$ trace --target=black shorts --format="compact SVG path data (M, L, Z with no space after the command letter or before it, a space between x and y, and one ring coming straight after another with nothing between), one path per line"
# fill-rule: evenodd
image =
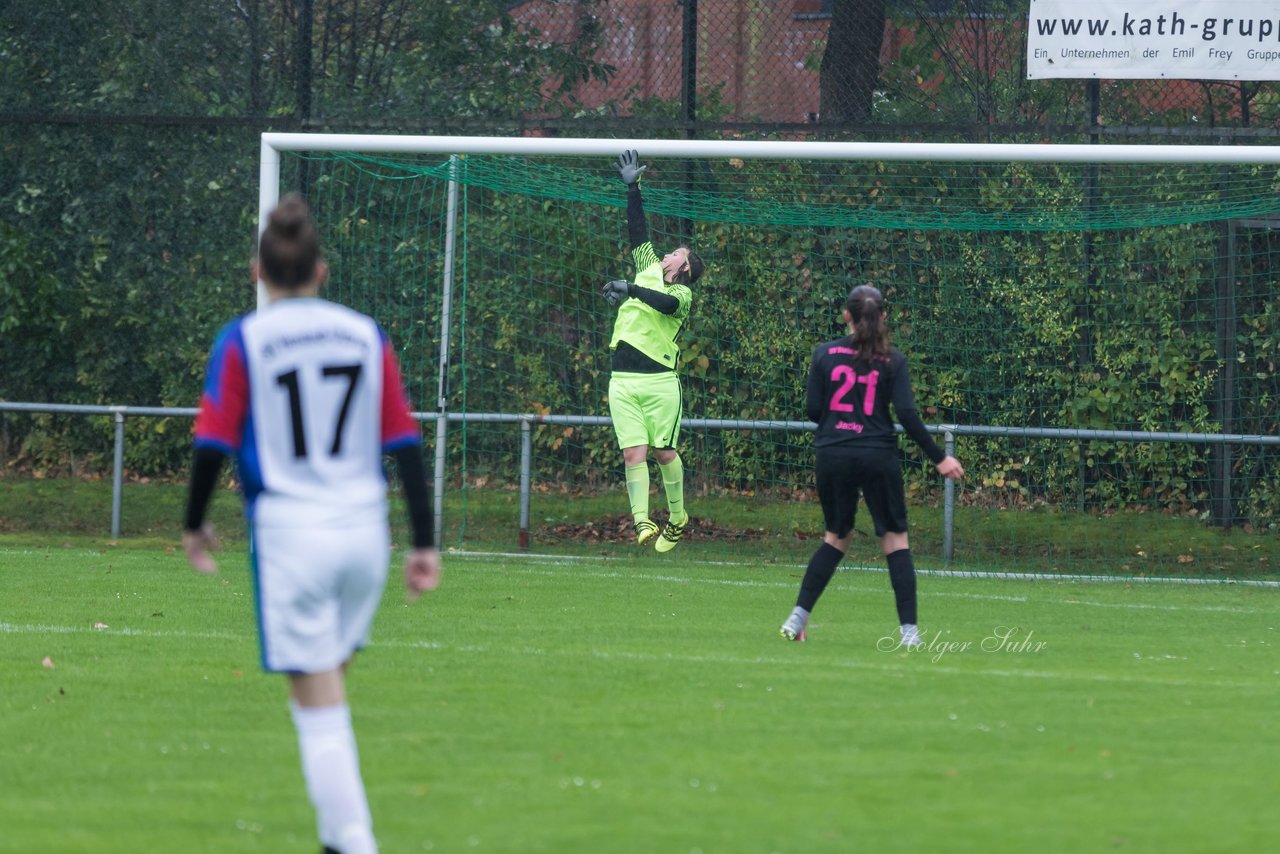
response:
M817 453L816 478L826 530L841 538L847 537L853 529L859 495L863 497L871 514L877 537L890 532L907 533L907 519L901 463L896 452L887 450L852 451L845 450L834 451L819 449Z

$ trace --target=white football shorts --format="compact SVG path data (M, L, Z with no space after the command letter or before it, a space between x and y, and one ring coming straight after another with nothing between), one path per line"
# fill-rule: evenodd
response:
M255 527L253 559L262 663L265 670L274 672L318 673L337 668L368 642L371 625L385 587L390 557L390 530L384 514L365 524L323 527Z

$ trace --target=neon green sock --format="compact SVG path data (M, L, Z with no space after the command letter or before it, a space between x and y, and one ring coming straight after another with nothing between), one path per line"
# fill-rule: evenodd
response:
M671 520L677 524L684 524L688 519L684 506L683 473L683 463L678 453L671 462L666 464L658 463L661 472Z
M647 462L625 467L626 486L632 513L636 523L649 519L649 496L650 480Z

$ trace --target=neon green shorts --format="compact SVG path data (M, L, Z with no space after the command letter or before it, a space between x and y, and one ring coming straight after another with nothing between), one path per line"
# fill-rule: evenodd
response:
M678 443L682 413L682 394L678 376L674 372L650 374L632 373L613 373L610 378L608 396L610 414L620 448L646 445L655 449L675 449Z

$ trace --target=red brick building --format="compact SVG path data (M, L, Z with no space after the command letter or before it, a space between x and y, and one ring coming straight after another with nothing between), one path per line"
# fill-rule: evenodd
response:
M806 122L818 111L818 66L829 20L822 0L698 0L698 92L706 94L719 88L720 99L730 112L723 119L777 122ZM555 41L572 40L579 33L581 13L611 14L614 19L603 21L606 42L596 58L619 69L613 81L607 85L594 82L578 85L573 94L589 110L612 100L628 103L635 98L653 97L677 102L681 94L682 5L676 0L612 0L604 5L580 6L580 14L565 14L574 4L551 4L541 0L528 0L512 6L513 17L540 30Z

